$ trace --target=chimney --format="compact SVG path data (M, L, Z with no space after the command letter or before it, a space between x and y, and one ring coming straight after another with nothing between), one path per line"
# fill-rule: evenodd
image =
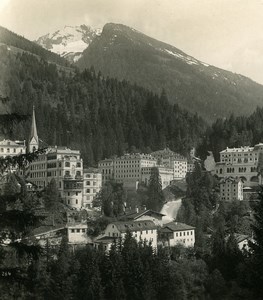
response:
M136 213L140 212L139 211L139 210L138 206L135 207Z

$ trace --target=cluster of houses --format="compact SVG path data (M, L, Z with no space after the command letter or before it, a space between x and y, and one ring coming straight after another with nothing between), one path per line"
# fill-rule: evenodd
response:
M89 226L87 222L87 215L80 212L69 212L67 215L67 221L66 225L48 226L39 227L33 231L33 236L39 243L43 247L49 244L49 246L57 247L60 243L63 236L66 236L68 243L73 249L87 245L91 245L96 248L101 247L106 251L108 251L113 243L125 238L125 234L129 231L138 243L141 241L151 245L155 250L158 245L169 246L174 246L178 244L182 244L186 247L193 247L195 242L195 228L185 224L173 221L168 223L163 223L163 218L165 215L152 210L148 210L144 208L143 210L127 211L122 214L118 219L119 220L108 224L103 233L96 237L95 238L89 235Z
M128 231L136 241L145 243L152 246L155 251L159 246L168 247L168 248L179 245L186 247L194 247L195 241L195 227L175 221L170 221L165 224L165 215L155 211L145 209L140 211L132 211L124 213L118 220L108 224L104 231L98 237L92 237L89 233L89 226L85 214L81 216L81 212L70 212L67 217L67 225L47 226L39 227L33 231L33 238L43 247L49 246L56 249L60 244L63 237L66 237L69 245L73 251L77 249L88 245L97 249L102 249L108 253L113 243L119 243L123 241ZM235 237L240 250L249 250L249 242L251 239L248 235L236 234Z

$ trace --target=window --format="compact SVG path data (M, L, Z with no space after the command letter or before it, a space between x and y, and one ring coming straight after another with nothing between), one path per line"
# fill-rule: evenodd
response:
M77 231L78 234L80 231L80 229L75 230Z
M90 189L86 189L86 193L90 193Z
M80 168L81 167L81 163L79 162L77 162L76 167Z
M76 231L73 229L71 229L71 232L74 233Z
M82 232L85 233L85 229L82 229Z
M78 204L78 199L76 199L76 204Z
M90 181L86 181L86 185L90 185Z
M70 167L70 162L65 162L65 167Z

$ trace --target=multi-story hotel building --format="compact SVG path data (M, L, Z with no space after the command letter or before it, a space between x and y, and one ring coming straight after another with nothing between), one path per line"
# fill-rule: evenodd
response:
M113 179L117 182L123 183L125 188L136 189L139 182L141 182L142 168L145 167L153 167L157 165L157 160L149 154L141 154L138 153L134 154L126 154L120 157L112 159L107 159L103 160L98 163L98 167L102 174L102 182L105 183L105 181Z
M251 147L246 146L238 148L228 148L220 152L220 162L216 163L215 174L222 178L228 177L230 176L235 177L239 177L243 180L244 186L253 186L257 185L262 181L257 171L259 156L263 151L263 144L261 143Z
M114 179L114 159L105 159L100 161L99 160L98 165L99 171L101 172L102 176L102 182L104 183L113 179Z
M153 167L157 165L157 160L153 157L151 155L145 154L126 154L123 156L115 159L114 162L114 177L117 182L122 182L126 188L136 188L138 183L142 181L142 169L146 167L148 168Z
M30 180L39 189L44 189L53 177L56 181L57 187L61 197L67 205L77 208L82 208L83 176L83 163L80 157L80 150L72 150L66 147L54 147L49 147L44 154L39 155L37 159L31 163L29 172Z
M157 166L161 180L162 185L162 189L166 188L170 184L174 177L174 170L171 168L170 168L163 166ZM149 184L149 182L151 174L152 167L142 167L141 174L141 181L147 185Z
M181 179L185 178L188 170L187 169L187 159L183 156L170 150L169 148L165 148L164 150L160 150L152 153L150 154L157 159L159 164L164 165L174 170L174 178L172 179Z
M66 147L61 147L53 146L47 148L45 152L41 154L30 164L29 171L29 180L39 189L44 189L54 177L59 193L65 204L78 209L82 208L83 178L83 162L80 156L80 150L72 150ZM28 148L30 152L38 150L39 146L39 142L36 125L35 114L33 109L31 129Z
M221 179L220 184L220 196L221 200L226 201L243 200L243 183L241 179L239 178L227 177L229 178L225 178Z
M92 208L92 202L94 198L99 192L101 190L102 182L102 175L99 170L100 169L92 168L87 168L89 169L84 169L83 174L83 207L88 208Z

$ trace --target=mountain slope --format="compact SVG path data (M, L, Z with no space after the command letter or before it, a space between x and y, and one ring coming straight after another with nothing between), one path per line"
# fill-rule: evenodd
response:
M92 29L91 27L84 25L78 26L66 26L62 29L55 32L51 34L47 34L37 39L36 43L45 48L53 52L58 54L71 62L75 62L82 56L82 52L86 49L96 36L100 35L101 31L100 29Z
M38 56L50 62L61 65L62 66L70 66L69 62L58 55L45 49L42 47L13 32L5 28L0 26L0 44L9 46L10 51L11 47L15 47L12 50L19 49L21 50L19 51L26 51L30 53Z
M46 50L23 38L19 38L10 31L7 38L0 46L0 115L24 116L20 122L1 122L0 127L0 137L23 140L28 138L30 127L30 117L33 105L35 106L38 134L44 145L62 145L81 150L82 156L87 166L94 165L101 159L115 155L121 155L125 152L151 152L169 146L172 150L186 155L192 147L198 144L206 129L206 125L202 119L181 109L178 105L169 104L165 92L159 97L145 89L128 83L128 82L107 78L95 73L93 69L80 72L49 61L56 57L64 62L64 59ZM41 49L43 56L36 52ZM47 60L44 55L48 55Z
M83 53L83 56L75 63L82 69L92 66L103 74L120 79L125 79L159 93L163 87L167 92L169 100L173 103L178 103L183 107L193 112L196 112L208 121L212 121L219 117L225 117L232 113L239 115L251 113L256 107L263 105L263 86L254 82L248 78L206 64L188 55L176 48L172 46L149 37L133 29L123 25L110 23L105 25L100 36L95 39Z

